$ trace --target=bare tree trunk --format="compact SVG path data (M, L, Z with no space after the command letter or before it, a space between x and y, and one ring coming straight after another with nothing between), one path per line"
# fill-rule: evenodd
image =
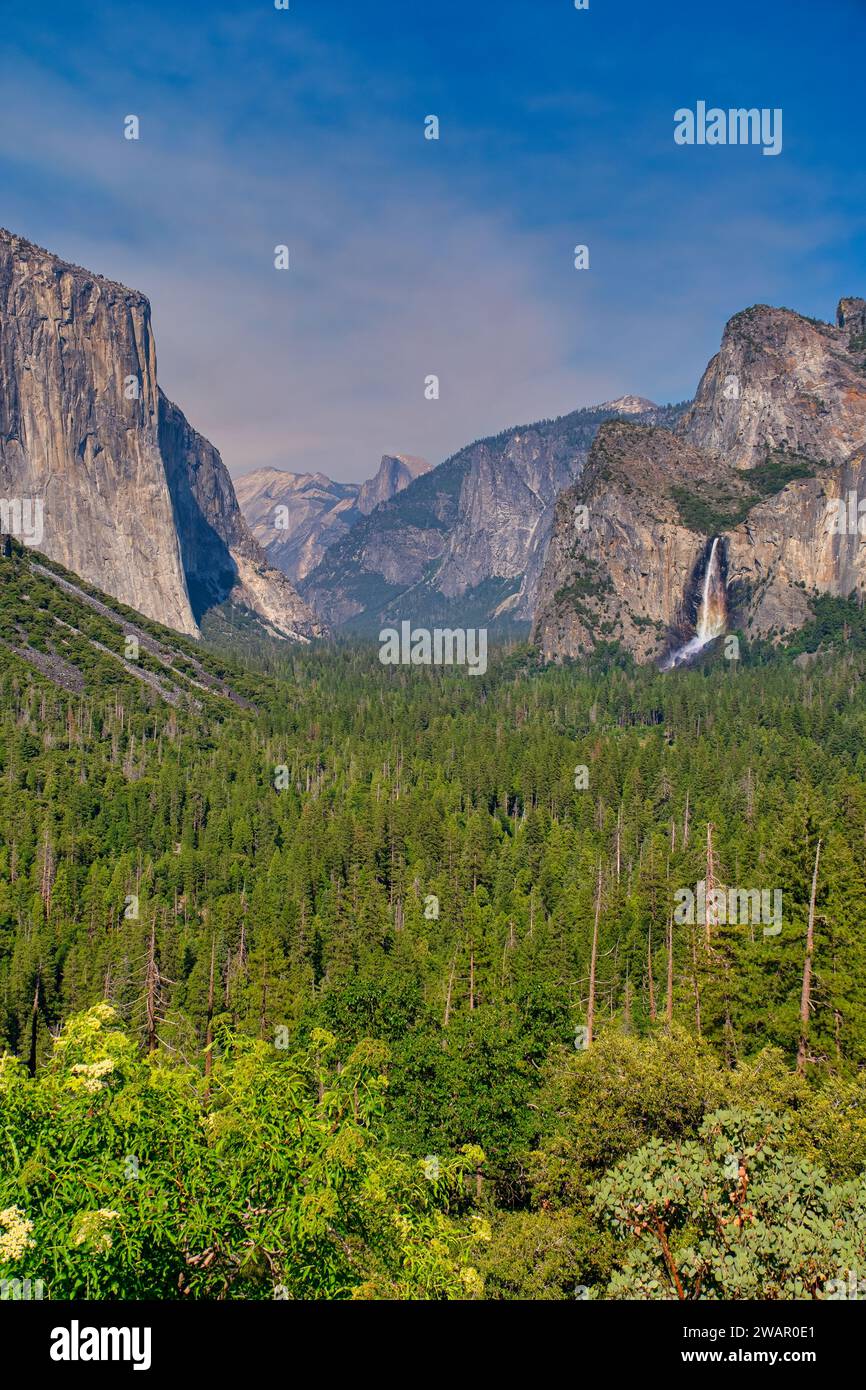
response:
M38 1024L38 1018L41 982L41 972L37 971L31 1015L31 1030L28 1063L28 1072L32 1079L36 1073Z
M158 1041L156 1028L160 977L156 956L155 925L156 918L154 914L148 947L145 982L147 1039L148 1052L153 1053L157 1049Z
M800 1015L800 1035L797 1058L797 1071L800 1075L805 1072L807 1053L811 998L812 965L814 945L814 931L815 909L819 861L822 843L820 838L817 845L812 881L801 996Z
M443 1028L449 1026L452 1000L452 994L457 956L455 952L451 968L446 996L446 1001L443 1020Z
M587 1016L587 1048L592 1044L596 1001L596 980L598 945L598 935L601 905L602 883L602 869L599 861L597 880L597 884L591 954L588 1009Z
M695 1004L695 1019L697 1036L701 1037L701 1008L697 960L696 933L693 928L692 935L692 951L693 973L693 980Z
M669 917L667 939L667 963L666 1016L668 1029L672 1027L673 1015L673 911L671 910Z
M652 927L651 923L648 929L648 975L649 997L649 1012L651 1021L655 1021L656 1017L656 1008L653 969L652 940Z
M718 925L718 913L714 903L713 907L706 906L715 892L716 887L714 858L712 840L712 824L707 822L707 841L705 879L705 940L709 948L711 937L711 925Z
M209 1096L212 1066L214 995L215 973L215 934L212 938L212 946L210 962L205 1043L204 1073L205 1077L205 1096Z

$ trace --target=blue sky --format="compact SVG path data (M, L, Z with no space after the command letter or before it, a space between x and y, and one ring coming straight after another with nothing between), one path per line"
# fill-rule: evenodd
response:
M592 0L586 12L567 0L297 0L278 12L271 1L111 4L5 2L0 48L0 223L65 257L142 290L152 301L161 385L217 446L234 474L267 465L355 480L373 473L382 452L413 452L437 462L475 437L632 391L664 402L690 396L730 314L756 301L782 304L829 319L841 294L866 294L866 183L863 99L866 0L731 0L711 7L636 0ZM682 147L673 143L674 110L702 100L713 106L783 108L783 151L774 159L754 147ZM142 121L139 142L123 140L123 118L132 112ZM273 247L290 246L291 270L273 270ZM572 267L576 243L590 246L590 270ZM440 400L424 400L424 377L440 376ZM439 142L422 138L428 114L440 117Z

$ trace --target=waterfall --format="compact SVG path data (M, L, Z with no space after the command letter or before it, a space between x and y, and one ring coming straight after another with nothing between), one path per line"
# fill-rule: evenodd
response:
M668 670L686 662L718 636L725 632L727 623L727 607L725 585L722 577L718 547L720 538L714 537L705 571L701 601L698 609L695 636L678 649L669 655L662 665L662 670Z
M704 644L725 632L727 617L726 598L717 549L720 538L716 537L713 541L705 575L702 599L697 620L697 635Z

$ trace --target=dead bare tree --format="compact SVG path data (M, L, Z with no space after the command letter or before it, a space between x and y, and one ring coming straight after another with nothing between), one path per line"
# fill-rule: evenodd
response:
M216 943L215 935L213 935L210 961L204 1058L205 1093L208 1097L210 1090L210 1080L213 1062L213 1027Z
M804 1074L807 1057L811 999L812 966L814 949L814 927L819 861L822 845L820 837L817 844L812 880L801 995L800 1016L800 1035L798 1048L796 1069L799 1074Z
M673 1015L673 910L669 914L667 938L667 960L666 1017L668 1030L672 1027Z
M587 1048L592 1044L596 1001L596 980L599 924L601 908L602 890L602 869L599 861L598 869L590 968L588 1012L587 1010Z

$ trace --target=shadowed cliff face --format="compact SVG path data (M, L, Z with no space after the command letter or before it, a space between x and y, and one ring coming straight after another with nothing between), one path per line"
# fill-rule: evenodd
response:
M276 635L307 640L323 634L324 630L285 576L268 563L242 515L230 477L217 450L191 427L181 412L160 391L159 396L159 438L170 487L193 610L198 619L211 607L227 600L257 615Z
M813 323L787 310L758 307L735 316L727 326L721 349L703 376L695 401L672 433L612 423L600 429L582 479L557 504L552 540L541 579L533 636L548 659L576 656L603 640L618 640L641 661L660 658L677 643L695 636L694 589L700 559L713 536L720 536L726 567L729 623L756 637L789 632L808 620L810 595L866 592L866 545L854 527L839 528L837 499L866 499L866 349L864 300L842 300L835 325ZM586 530L575 528L575 508L584 506Z
M43 534L37 548L137 611L183 633L198 634L197 620L211 607L227 600L249 610L277 635L304 640L323 630L286 578L269 566L241 516L228 474L216 450L196 432L159 390L149 304L142 295L71 265L5 231L0 231L0 499L40 498L44 508Z

